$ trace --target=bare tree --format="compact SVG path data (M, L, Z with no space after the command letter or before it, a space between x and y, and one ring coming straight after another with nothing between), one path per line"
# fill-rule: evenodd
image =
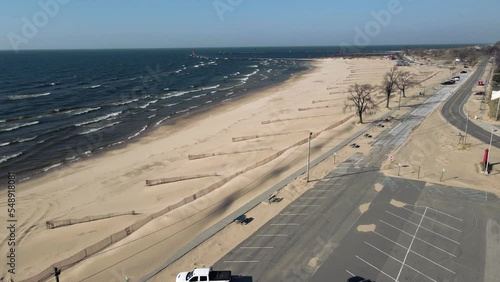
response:
M402 96L406 98L405 93L405 91L411 88L415 87L419 85L418 81L412 77L411 73L407 71L400 71L397 76L397 78L396 85L398 89L402 91Z
M373 101L372 94L376 91L376 87L370 84L360 84L355 84L350 86L348 90L349 95L346 99L344 107L344 113L347 109L351 110L355 108L360 121L358 122L363 123L363 114L371 114L376 112L378 105Z
M381 87L380 87L385 95L386 95L386 107L389 108L389 106L390 98L396 87L399 73L397 70L397 67L393 67L386 73L383 79Z

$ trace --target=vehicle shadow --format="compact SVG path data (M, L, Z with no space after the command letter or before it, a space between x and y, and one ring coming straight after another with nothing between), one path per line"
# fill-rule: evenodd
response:
M253 278L250 276L232 276L231 279L231 281L236 282L253 282Z

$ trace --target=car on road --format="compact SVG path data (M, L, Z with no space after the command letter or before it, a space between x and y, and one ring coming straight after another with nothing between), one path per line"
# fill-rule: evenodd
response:
M358 276L355 276L350 278L346 281L349 282L375 282L374 280L366 279L362 277Z
M232 278L231 271L215 271L211 268L197 268L192 271L188 272L182 272L178 274L176 278L176 282L189 282L193 281L222 282L231 282Z
M480 95L481 96L485 94L485 92L481 91L479 92L474 93L474 95Z
M450 81L446 81L440 84L444 85L451 85L455 84L456 81L454 80L448 80Z

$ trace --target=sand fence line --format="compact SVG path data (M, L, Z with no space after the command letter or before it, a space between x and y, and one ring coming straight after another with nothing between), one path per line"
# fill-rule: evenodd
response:
M319 115L302 117L292 118L278 119L274 120L270 120L262 121L261 124L264 125L274 123L289 121L306 119L311 118L317 118L319 117L332 116L336 114L326 114L324 115ZM290 133L308 132L310 131L297 131L296 132L292 132ZM261 135L260 137L266 137Z
M213 173L209 174L201 174L186 176L181 176L166 178L154 179L150 180L146 180L146 186L153 186L170 183L182 181L195 179L208 177L219 176L217 173Z
M257 148L259 149L254 149L241 151L227 152L208 153L206 154L188 155L188 159L190 160L194 160L212 157L216 156L231 155L247 153L254 152L262 151L266 151L273 150L273 148ZM234 139L233 137L233 142L235 142Z
M126 212L116 213L111 213L93 216L87 216L83 218L77 219L52 220L46 221L46 225L47 229L53 229L66 226L78 224L83 223L100 220L107 219L114 217L122 216L127 215L136 215L138 214L134 211L130 211Z
M194 194L183 199L178 202L167 207L129 226L122 230L117 232L71 256L58 262L54 263L39 273L20 282L32 282L45 281L53 276L54 267L63 270L68 268L83 260L100 252L110 246L120 241L150 222L155 219L192 202L216 190L238 176L268 163L282 155L290 149L307 143L309 138L305 138L297 142L264 159L261 160L250 166L214 183ZM317 137L323 132L339 126L346 122L354 116L354 113L331 125L326 128L311 135L311 140Z
M327 102L334 101L343 100L346 98L335 98L333 99L316 100L313 100L312 103L313 104Z
M298 111L305 111L318 109L333 108L337 107L337 105L329 105L325 106L311 107L302 108L298 108Z

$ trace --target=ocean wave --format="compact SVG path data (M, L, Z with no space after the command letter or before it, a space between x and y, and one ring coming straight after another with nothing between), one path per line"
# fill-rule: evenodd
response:
M10 159L16 158L17 157L23 154L23 152L17 152L19 153L10 154L12 155L4 156L0 157L0 163L3 163Z
M258 68L258 65L251 65L248 67L253 68Z
M10 142L6 142L4 143L0 143L0 147L10 145L8 144L12 144Z
M154 118L157 114L152 114L154 115L148 116L148 119Z
M94 89L99 88L102 86L100 85L94 85L87 88L90 89Z
M198 95L192 96L193 99L199 98L208 95L206 94L202 94Z
M39 88L43 87L47 87L59 85L61 83L59 82L51 82L49 83L43 83L38 85Z
M148 126L147 125L145 126L139 131L131 136L130 136L126 139L129 140L136 137L142 133L142 132L146 130Z
M209 100L204 103L206 104L214 102L211 100Z
M16 124L13 126L8 128L2 129L0 131L1 132L13 131L13 130L23 127L34 125L39 123L39 121L33 121L35 122L30 122L22 124Z
M162 119L157 122L156 121L155 127L159 125L166 120L170 118L170 116L168 116Z
M43 169L43 172L47 172L47 171L55 168L62 165L64 163L62 162L58 163L57 163L47 167Z
M81 126L89 124L94 123L107 119L111 117L114 117L119 115L123 112L122 111L118 111L118 112L111 113L103 116L97 117L91 120L89 120L79 123L75 124L75 126Z
M243 76L250 77L256 74L260 71L260 69L256 69L255 71L249 74Z
M125 101L115 102L110 105L117 106L123 105L139 101L139 99L137 98L135 99L127 100Z
M189 109L184 109L182 110L176 111L175 114L179 114L184 113L189 111Z
M34 98L46 96L51 95L50 91L45 93L34 94L16 95L12 95L7 97L11 100L18 100Z
M159 101L158 100L158 99L151 101L141 106L138 107L144 109L146 108L152 104L153 104Z
M99 131L106 128L111 127L115 125L122 123L120 122L116 122L100 127L96 128L92 128L87 130L80 133L79 134L79 135L83 135Z
M178 103L173 103L165 105L165 107L169 107L174 106L180 104Z
M70 116L74 116L84 114L93 111L98 110L102 107L96 107L94 108L86 108L75 110L71 110L66 113L70 115Z
M172 92L165 95L159 98L162 99L167 99L173 97L179 97L189 93L198 92L203 90L201 89L193 89L195 90L178 91Z

